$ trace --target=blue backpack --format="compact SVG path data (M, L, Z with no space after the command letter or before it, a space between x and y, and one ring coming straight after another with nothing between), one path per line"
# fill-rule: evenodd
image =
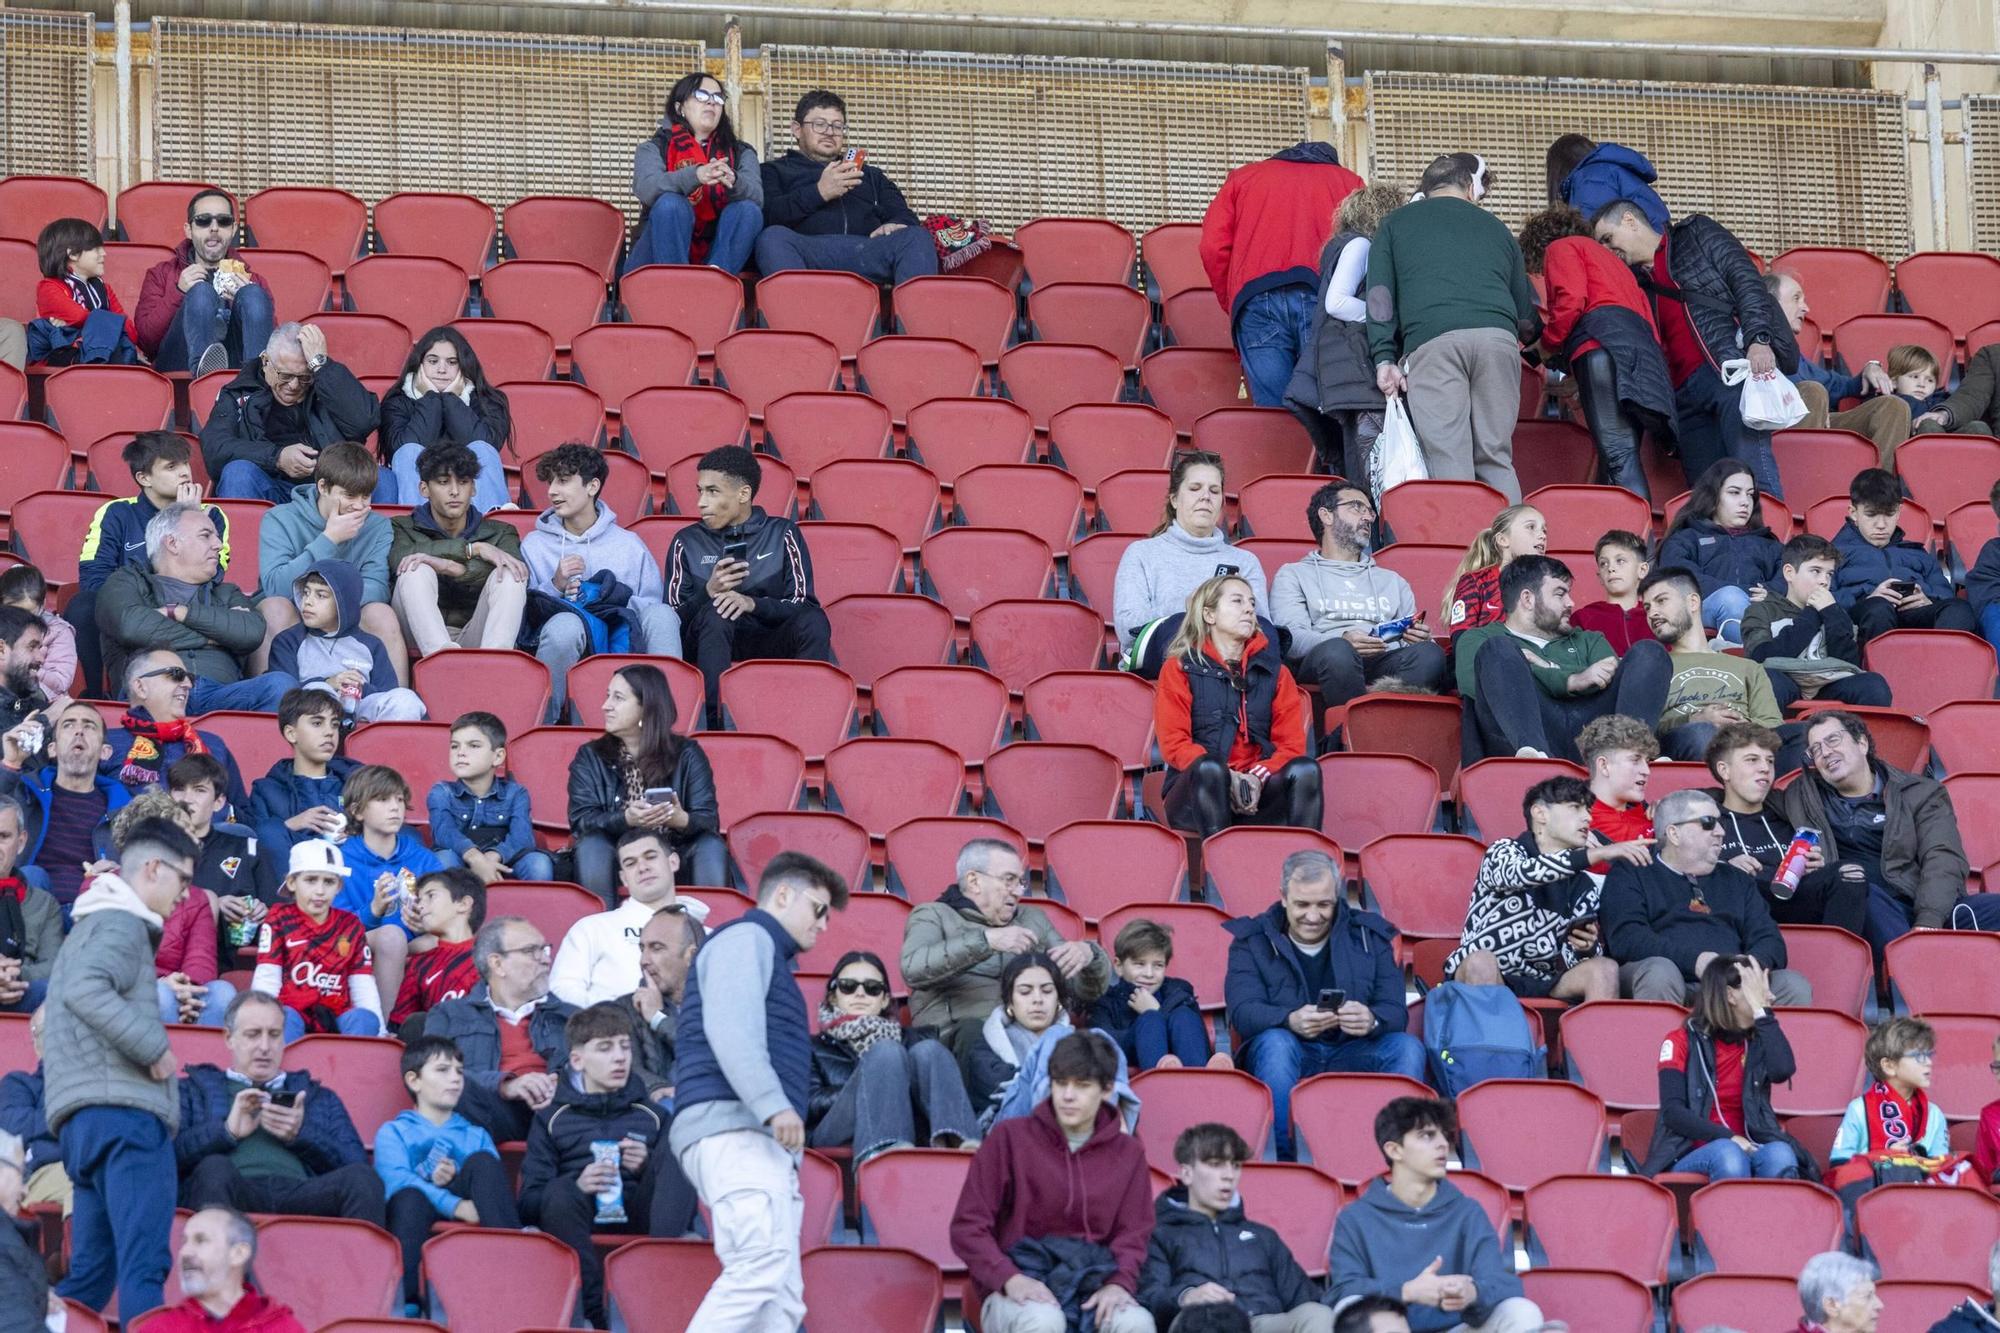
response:
M1448 982L1430 989L1424 997L1424 1041L1438 1091L1453 1099L1478 1082L1491 1078L1538 1078L1547 1076L1546 1050L1538 1021L1530 1017L1510 990L1501 985L1479 986Z

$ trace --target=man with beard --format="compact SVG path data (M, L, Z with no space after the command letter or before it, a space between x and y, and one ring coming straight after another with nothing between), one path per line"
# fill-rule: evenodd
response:
M104 743L104 723L92 704L73 701L54 720L53 762L41 767L41 757L24 752L20 727L0 735L0 797L10 798L20 807L28 835L25 861L45 871L51 892L67 909L82 889L85 865L98 860L94 832L107 815L129 803L130 793L114 776L99 772L99 764L110 757L110 747Z
M1481 755L1579 759L1576 737L1587 722L1610 713L1656 719L1663 710L1671 668L1665 649L1655 642L1635 643L1621 660L1603 635L1572 626L1571 570L1559 560L1531 554L1510 561L1500 573L1504 620L1459 634L1454 647L1459 691L1473 712Z
M1654 570L1640 585L1640 598L1655 638L1669 649L1672 673L1657 727L1664 755L1671 760L1700 761L1721 727L1746 722L1777 730L1784 744L1777 757L1781 773L1796 768L1800 757L1797 724L1786 724L1764 667L1748 658L1711 651L1703 623L1700 591L1696 576L1686 568L1670 566Z
M225 794L231 803L242 806L246 795L236 763L223 740L215 734L198 732L189 719L189 700L196 683L179 655L171 651L158 650L134 656L125 667L125 692L129 705L122 725L107 732L106 743L111 747L116 776L134 791L164 782L167 771L187 755L208 754L221 764L226 774Z
M551 949L539 929L521 916L489 917L474 938L473 954L483 980L464 997L444 1001L427 1012L424 1034L452 1039L462 1052L465 1084L458 1112L502 1142L525 1139L535 1112L549 1105L567 1071L569 1050L564 1024L576 1010L549 992Z
M165 1309L147 1321L147 1327L166 1333L305 1333L304 1327L287 1307L272 1300L251 1286L251 1270L257 1247L257 1230L245 1215L231 1208L207 1207L193 1214L186 1224L176 1266L185 1300Z
M40 618L27 610L0 605L0 732L13 730L31 714L50 703L38 680L46 649L46 628Z
M1402 685L1433 692L1444 680L1447 662L1428 627L1414 620L1417 609L1412 588L1401 575L1377 565L1367 551L1376 512L1365 487L1338 480L1319 488L1307 506L1307 516L1319 548L1300 561L1280 567L1271 583L1272 618L1289 636L1289 664L1299 683L1318 687L1324 707L1340 706L1365 691ZM1395 621L1407 622L1399 632L1377 635L1378 628Z
M274 325L274 306L263 278L249 271L237 252L239 227L232 199L217 191L198 191L188 202L186 236L171 258L152 267L144 277L133 315L140 346L162 371L190 370L197 376L255 361L263 351Z
M639 942L642 982L621 1004L632 1010L643 1030L636 1047L636 1062L642 1076L671 1093L676 1025L694 955L707 933L701 920L688 910L689 903L682 902L656 912L641 929ZM658 1088L648 1095L659 1096Z

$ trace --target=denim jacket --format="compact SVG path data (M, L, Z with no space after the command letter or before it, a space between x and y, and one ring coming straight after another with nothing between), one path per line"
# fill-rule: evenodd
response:
M503 863L512 865L518 857L535 850L529 793L524 785L508 777L496 775L486 797L475 796L460 779L434 784L428 795L427 803L433 847L460 855L471 849L494 851Z

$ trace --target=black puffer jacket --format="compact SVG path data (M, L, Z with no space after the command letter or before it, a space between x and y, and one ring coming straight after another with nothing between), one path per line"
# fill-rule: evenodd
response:
M593 742L580 747L570 766L568 789L568 812L573 832L579 835L599 835L615 840L630 828L624 815L628 797L619 771L604 759ZM673 787L681 805L688 811L690 823L683 829L668 831L670 842L678 851L703 833L720 833L719 810L711 766L697 741L684 738L670 779L665 785Z
M1309 339L1286 390L1287 405L1323 413L1384 410L1385 398L1377 387L1375 367L1367 345L1367 322L1342 320L1328 315L1326 308L1327 293L1342 251L1352 242L1362 239L1357 233L1344 231L1333 237L1322 252L1317 293Z
M1152 1311L1160 1328L1166 1328L1178 1314L1181 1293L1213 1281L1233 1293L1236 1306L1252 1317L1279 1314L1323 1297L1320 1286L1311 1280L1273 1228L1247 1220L1240 1199L1211 1220L1188 1205L1186 1186L1177 1184L1156 1198L1154 1226L1140 1278L1139 1302Z
M761 164L765 225L786 227L805 235L849 235L865 238L883 224L920 225L920 220L895 184L875 166L863 163L861 182L850 192L829 203L818 192L818 181L827 166L794 149Z
M1662 302L1683 301L1690 321L1718 374L1722 362L1743 356L1738 341L1739 328L1743 347L1759 342L1770 345L1780 370L1791 376L1798 368L1798 349L1789 325L1742 245L1725 227L1705 215L1695 214L1672 226L1668 239L1668 274L1654 273L1649 285L1657 311Z
M512 428L506 395L495 388L473 391L469 403L455 394L432 391L412 399L405 391L404 383L397 384L381 401L379 440L379 457L387 464L401 445L415 443L427 449L441 443L466 444L478 439L499 448L506 445Z
M529 1132L522 1166L520 1206L523 1220L537 1219L546 1189L557 1180L574 1177L593 1162L592 1142L635 1138L645 1142L651 1152L666 1152L667 1117L645 1097L642 1080L631 1078L623 1089L609 1093L586 1093L578 1089L573 1078L566 1073L560 1077L553 1103L537 1112Z
M226 464L240 460L252 461L267 473L290 484L298 480L279 473L276 460L285 444L302 442L319 449L342 441L365 441L378 425L378 400L345 366L329 357L319 369L301 407L305 414L304 440L271 440L265 419L277 404L263 377L261 360L247 363L222 392L201 431L200 443L208 476L217 478Z

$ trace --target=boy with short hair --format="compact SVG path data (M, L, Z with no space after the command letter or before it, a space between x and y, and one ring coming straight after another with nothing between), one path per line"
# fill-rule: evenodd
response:
M1592 794L1590 827L1607 842L1618 843L1651 839L1653 830L1645 795L1652 761L1659 759L1659 743L1651 727L1637 719L1618 714L1610 714L1587 723L1576 739ZM1601 864L1591 866L1593 874L1604 874L1605 866Z
M524 784L498 771L506 762L507 738L504 722L488 711L465 712L452 723L448 756L454 778L434 785L426 798L433 848L439 864L446 867L462 865L486 885L502 879L537 881L553 879L553 859L537 848L531 815L531 796Z
M405 963L415 938L418 950L431 948L428 935L420 938L401 913L404 903L414 894L418 878L442 868L423 842L405 823L413 792L399 771L385 765L364 765L350 773L342 792L347 836L343 845L351 875L335 903L356 916L367 930L374 953L374 968L381 991L392 997L399 993Z
M379 474L378 462L364 445L341 441L321 449L315 463L312 481L293 487L292 500L265 513L259 529L261 599L258 604L273 637L299 622L290 597L295 583L320 560L343 560L359 571L361 604L353 622L381 641L399 684L409 679L408 656L400 624L389 604L388 554L392 536L388 518L372 511L372 497Z
M1832 588L1840 556L1833 543L1810 533L1799 533L1784 544L1781 556L1782 597L1774 593L1750 604L1741 621L1744 652L1765 667L1779 707L1786 708L1803 697L1834 700L1852 705L1888 706L1891 700L1889 685L1879 674L1860 670L1861 651L1853 620L1835 599Z
M1226 1053L1215 1057L1194 989L1186 980L1166 975L1173 955L1172 929L1143 917L1124 924L1115 938L1113 951L1118 980L1092 1005L1089 1024L1113 1038L1123 1049L1129 1066L1136 1071L1162 1067L1234 1067Z
M1865 936L1868 888L1863 867L1851 861L1828 866L1822 846L1815 846L1807 858L1805 872L1789 895L1781 898L1774 886L1775 874L1797 831L1785 813L1769 800L1781 741L1776 731L1748 722L1723 727L1706 748L1705 763L1721 787L1711 793L1716 797L1725 837L1719 859L1753 876L1773 919L1783 925L1831 925Z
M1937 560L1917 541L1906 540L1898 523L1904 498L1901 483L1895 474L1878 468L1859 471L1850 483L1848 517L1832 542L1841 560L1831 589L1836 600L1852 617L1861 643L1894 628L1940 628L1977 632L1977 619L1970 604L1958 599Z
M0 605L25 611L38 618L44 628L43 664L36 674L36 681L52 707L58 709L67 702L79 668L77 635L73 624L46 607L48 585L41 571L33 565L23 564L0 572Z
M421 1299L421 1249L434 1223L441 1221L514 1231L520 1224L510 1184L491 1136L456 1112L464 1084L463 1058L455 1042L443 1037L421 1036L407 1043L400 1062L401 1078L414 1106L379 1127L373 1143L373 1161L385 1189L388 1228L401 1244L404 1261L404 1306L415 1307Z
M367 937L359 918L332 905L350 873L339 847L320 838L293 845L284 886L293 899L270 910L260 931L252 989L276 998L285 1011L284 1034L287 1044L311 1031L373 1036L381 1032L382 1014Z
M1634 643L1654 637L1644 608L1639 602L1638 587L1651 568L1643 538L1626 530L1609 530L1598 539L1594 550L1599 579L1608 597L1574 609L1571 622L1578 628L1602 633L1620 658Z
M414 909L408 924L436 943L411 955L389 1016L390 1027L399 1029L414 1021L413 1031L422 1032L424 1015L439 1003L468 995L481 979L473 952L473 941L486 916L485 885L467 869L456 868L435 870L418 879L414 900Z
M270 857L260 856L254 831L240 823L216 823L228 808L227 771L211 754L188 754L167 768L165 788L180 810L179 822L199 847L194 888L207 891L215 899L219 944L217 957L232 966L237 950L255 944L257 922L278 899L278 883Z
M527 567L520 557L520 536L514 526L483 514L471 504L480 469L479 459L462 443L440 443L422 451L416 464L423 501L410 514L393 517L389 563L395 575L392 600L413 651L420 657L450 647L515 648L527 596Z
M698 523L677 531L666 556L666 599L677 612L694 661L705 676L710 728L721 727L720 675L734 662L755 658L832 661L830 624L814 593L809 551L796 522L768 514L752 502L761 482L761 467L749 449L734 444L707 451L696 464Z
M1885 357L1885 370L1892 382L1892 393L1909 406L1913 420L1925 413L1942 407L1949 397L1944 387L1945 375L1934 353L1921 345L1901 344L1890 347Z
M1847 1105L1829 1154L1828 1185L1849 1201L1875 1184L1874 1164L1887 1158L1922 1172L1927 1183L1958 1184L1972 1168L1965 1155L1951 1153L1947 1115L1929 1095L1936 1052L1936 1031L1923 1019L1901 1015L1874 1025L1863 1049L1868 1081L1861 1095Z
M317 560L292 585L291 594L300 621L273 637L270 646L270 668L296 678L302 687L327 692L339 700L349 725L377 721L422 721L427 715L424 703L414 691L399 684L388 649L380 639L360 628L361 575L347 560Z
M569 1072L559 1083L553 1102L536 1113L529 1135L521 1175L520 1219L572 1246L581 1260L584 1313L594 1327L605 1327L604 1263L591 1238L597 1231L670 1238L682 1235L692 1223L697 1199L666 1145L667 1115L645 1098L643 1083L632 1077L632 1023L616 1004L599 1003L575 1012L565 1025ZM597 1147L616 1143L615 1160Z
M276 762L264 777L253 783L250 794L250 817L260 845L275 856L303 839L344 837L343 789L347 777L360 765L337 753L340 744L342 712L339 702L323 691L294 688L281 698L277 719L283 737L292 748L293 757Z
M1398 1298L1410 1307L1409 1324L1418 1333L1464 1330L1474 1333L1533 1333L1544 1325L1542 1311L1526 1297L1511 1262L1502 1257L1493 1225L1482 1207L1446 1179L1456 1121L1450 1104L1430 1098L1404 1097L1391 1100L1375 1118L1374 1136L1389 1166L1388 1176L1368 1183L1357 1201L1336 1218L1327 1297L1337 1313L1351 1301L1372 1295Z
M679 616L663 600L661 569L642 540L618 523L618 515L598 498L610 470L599 450L573 441L547 452L536 463L536 477L546 485L550 504L538 517L534 530L521 541L521 553L529 571L529 591L568 605L552 608L537 624L532 610L523 627L522 642L533 641L535 655L550 667L553 689L548 721L560 722L567 714L567 673L587 652L612 650L681 657L682 640ZM609 619L587 608L602 605L622 587L624 598L617 627L629 631L629 649L623 648Z
M1244 1164L1253 1158L1245 1139L1227 1124L1206 1122L1182 1130L1173 1147L1179 1182L1156 1198L1154 1227L1140 1276L1139 1301L1152 1311L1157 1328L1166 1331L1184 1309L1217 1303L1232 1303L1250 1317L1253 1333L1331 1333L1335 1322L1318 1283L1312 1282L1273 1227L1248 1220L1238 1188Z

